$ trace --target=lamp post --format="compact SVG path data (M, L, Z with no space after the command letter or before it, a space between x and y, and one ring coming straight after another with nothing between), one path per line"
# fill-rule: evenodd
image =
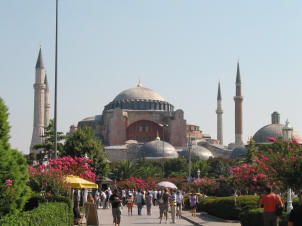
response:
M163 131L163 158L165 155L165 148L164 150L165 146L165 127L169 127L168 126L167 124L158 124L162 127ZM165 176L164 165L164 161L163 159L162 167L163 173L163 178Z
M289 122L290 121L286 120L286 123L282 130L282 134L284 139L287 143L292 139L293 128L291 127L289 127ZM287 212L289 213L293 209L291 193L291 188L288 188L287 206Z
M198 167L197 174L199 180L200 178L200 169ZM200 193L200 187L198 187L198 193Z
M191 149L192 145L190 135L189 136L188 146L189 156L189 173L188 178L189 176L189 182L191 182Z

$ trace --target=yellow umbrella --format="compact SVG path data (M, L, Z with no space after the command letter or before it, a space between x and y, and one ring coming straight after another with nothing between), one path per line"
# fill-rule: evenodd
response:
M94 183L79 177L80 176L76 176L70 175L65 177L66 182L70 184L71 186L71 188L85 189L88 188L96 188L97 190L98 186L98 185Z

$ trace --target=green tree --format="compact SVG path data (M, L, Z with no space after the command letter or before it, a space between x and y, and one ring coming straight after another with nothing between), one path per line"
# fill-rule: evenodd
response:
M10 139L9 133L10 127L8 121L8 110L5 104L4 103L3 99L0 96L0 141L3 147L3 148L7 149L10 147L9 142L9 137Z
M252 138L250 138L249 142L248 140L247 150L246 157L245 155L244 162L247 163L253 163L257 152L258 152L258 149L255 144L255 140Z
M207 166L207 162L206 160L196 159L192 159L191 173L192 177L197 178L198 176L198 175L197 171L200 170L200 178L206 177L208 173L207 171L208 167Z
M164 177L169 177L186 176L188 173L188 164L186 159L182 158L176 158L174 159L170 159L165 161L164 163L164 167L165 173Z
M43 159L44 155L48 155L49 157L53 157L50 155L54 155L53 151L54 149L54 139L55 141L54 133L55 135L54 128L54 120L52 119L47 127L44 127L44 135L40 136L43 138L43 143L41 144L35 144L32 149L39 150L40 148L41 152L35 157L41 162ZM66 137L63 132L61 132L57 131L57 148L59 152L59 153L63 151L63 144L62 142Z
M0 97L0 217L8 213L16 213L22 209L30 193L30 188L26 185L29 180L28 171L28 166L24 157L16 150L11 149L9 143L9 129L10 127L7 120L8 118L8 113L7 108L4 103Z
M64 148L61 154L62 156L81 157L85 157L86 153L89 159L93 160L92 165L95 169L96 174L100 180L108 175L110 170L107 158L104 152L104 148L100 141L95 135L94 131L90 127L85 127L85 128L77 130L69 135L67 135L65 143Z

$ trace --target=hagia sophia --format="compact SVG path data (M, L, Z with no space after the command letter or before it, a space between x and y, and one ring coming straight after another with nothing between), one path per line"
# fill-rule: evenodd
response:
M85 118L78 122L77 126L72 125L70 128L70 133L74 132L77 128L90 127L95 131L96 136L100 138L105 146L105 151L108 157L109 161L115 161L127 159L132 160L141 158L152 159L185 157L198 158L206 160L213 157L236 158L246 152L242 136L243 132L242 111L242 107L243 99L241 91L241 78L239 65L238 61L235 83L235 94L234 98L235 106L235 118L234 122L235 126L235 141L227 146L223 145L223 118L222 99L220 83L218 84L217 103L217 139L214 139L209 135L202 133L199 126L188 124L186 119L184 110L180 109L174 109L174 105L167 101L157 92L142 85L140 80L135 88L130 88L120 92L111 102L104 106L104 110L101 114ZM46 119L49 123L49 91L44 68L42 53L40 49L36 65L36 78L34 86L35 91L34 114L34 123L33 134L30 152L36 152L32 148L33 145L42 142L41 137L43 133L46 121ZM273 137L278 138L283 136L283 130L287 125L280 124L280 114L273 111L271 123L258 130L253 137L256 144L265 144L271 142L266 138ZM301 139L296 131L293 131L292 137L302 143Z

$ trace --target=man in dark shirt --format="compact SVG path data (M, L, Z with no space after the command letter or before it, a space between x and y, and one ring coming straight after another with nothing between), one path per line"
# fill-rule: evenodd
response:
M288 222L288 226L301 226L302 224L302 204L300 204L300 205L293 209L290 213Z
M116 226L120 226L121 216L121 209L120 211L121 203L122 201L118 195L118 191L116 188L113 192L113 193L110 197L110 199L109 199L112 206L112 213L115 225Z

